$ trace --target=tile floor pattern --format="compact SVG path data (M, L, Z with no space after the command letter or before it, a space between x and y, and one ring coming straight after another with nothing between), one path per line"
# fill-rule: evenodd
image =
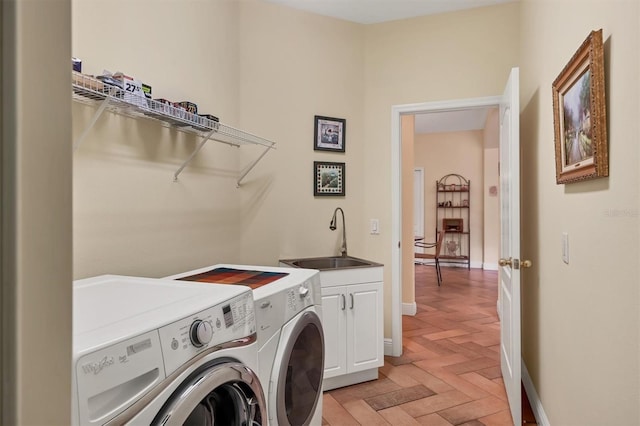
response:
M385 365L379 369L379 380L325 392L323 396L323 425L332 426L365 425L396 425L400 426L423 425L445 426L452 425L513 425L500 370L499 347L499 325L496 309L498 272L459 268L443 268L443 285L437 286L434 267L416 265L416 294L417 316L403 316L403 355L399 357L385 357Z

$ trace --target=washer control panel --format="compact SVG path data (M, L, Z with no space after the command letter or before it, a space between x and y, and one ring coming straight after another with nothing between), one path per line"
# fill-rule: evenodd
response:
M166 375L170 374L194 356L203 351L208 350L232 341L250 336L256 332L256 322L252 292L248 291L230 300L163 327L158 330L160 337L160 342L165 361Z

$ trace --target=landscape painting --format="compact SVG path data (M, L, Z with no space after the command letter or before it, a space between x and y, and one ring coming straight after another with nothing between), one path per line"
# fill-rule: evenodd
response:
M602 30L592 31L553 83L552 87L555 146L556 176L556 184L566 184L609 175L607 130L605 87L604 47L602 37Z

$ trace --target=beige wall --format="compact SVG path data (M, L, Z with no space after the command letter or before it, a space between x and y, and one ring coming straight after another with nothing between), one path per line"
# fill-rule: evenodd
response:
M0 423L7 425L70 425L72 276L71 235L71 158L69 145L71 121L69 90L70 26L70 2L65 0L43 2L23 1L1 3L3 52L2 72L2 183L2 323L2 413Z
M3 108L4 104L4 80L8 77L4 67L3 43L0 43L0 68L4 77L0 77L0 129L7 129L3 124L4 118ZM6 384L0 380L0 418L3 422L7 422L14 414L8 412L9 401L5 396L4 387L9 385L10 381L8 379ZM3 367L5 365L4 356L5 341L13 336L3 327L4 317L0 314L0 373L5 374ZM4 261L3 253L4 239L3 223L4 219L0 219L0 276L4 284L4 269L3 265ZM3 3L0 7L0 21L5 31L13 31L3 20L4 10ZM0 290L0 306L4 307L3 301L9 296ZM0 131L0 140L3 146L5 146L5 134ZM0 38L3 39L9 34L0 30ZM2 173L0 173L0 188L2 188L4 178ZM5 202L2 189L0 189L0 198ZM2 161L2 151L0 148L0 161Z
M160 128L155 124L108 115L101 119L75 155L74 180L75 272L76 278L108 272L158 276L218 262L276 265L279 258L329 255L337 253L341 234L327 229L332 212L338 205L345 210L350 254L361 255L362 234L367 231L362 211L363 184L362 97L362 29L358 25L261 2L164 2L150 10L145 2L126 6L132 13L120 21L120 31L105 38L111 24L100 18L106 9L118 8L108 1L101 8L90 2L75 1L73 54L83 59L88 73L121 70L151 83L155 97L196 101L200 110L219 116L222 122L277 142L277 150L271 150L237 189L233 177L261 153L262 148L243 147L239 150L210 142L180 176L179 183L172 183L172 174L195 147L197 140ZM346 154L328 153L313 150L314 114L346 118ZM313 197L313 160L346 163L346 197ZM74 106L74 135L78 136L93 110L82 106ZM124 55L120 48L125 42L132 48ZM160 46L161 52L148 50ZM157 31L164 26L172 31Z
M195 148L198 139L161 127L156 123L104 114L74 155L74 277L78 278L105 273L143 275L156 277L212 263L238 261L240 251L240 192L236 189L234 174L239 167L238 149L210 141L174 183L172 175ZM152 85L154 97L175 101L190 100L198 104L199 111L216 115L226 124L239 128L237 9L236 2L161 2L152 6L147 2L107 1L91 2L75 0L73 4L73 54L83 60L83 71L92 74L101 73L103 69L124 72ZM79 136L95 109L74 103L74 138ZM126 9L127 13L118 14L117 31L113 31L115 21L105 18L105 10Z
M498 268L499 251L500 243L500 214L499 197L490 195L489 190L491 186L499 187L498 165L499 163L499 148L492 148L490 149L485 149L483 161L484 182L482 188L477 188L483 192L484 211L483 218L483 268L493 270Z
M484 207L484 236L483 261L485 269L497 269L498 265L500 241L500 209L498 196L491 196L488 189L492 186L499 187L499 111L497 108L489 111L486 122L483 135L485 151L484 154L484 184L482 189L483 193Z
M363 64L362 26L351 23L258 1L242 1L240 9L239 41L240 59L239 92L241 123L277 141L277 150L267 155L241 190L241 261L245 263L276 264L279 258L334 255L338 253L341 240L341 225L336 232L329 231L329 223L335 207L341 207L345 214L349 255L366 256L362 246L363 237L368 231L369 218L363 215L363 152L368 149L362 130ZM313 165L313 161L345 162L346 197L313 197ZM334 117L346 119L346 153L313 151L314 115Z
M402 150L401 154L402 170L402 245L403 252L412 254L414 250L414 177L415 151L415 115L405 115L401 117L401 130ZM411 305L415 303L415 266L413 254L410 256L403 256L402 263L402 302Z
M523 273L522 296L522 333L523 357L551 425L631 425L640 423L639 406L639 273L638 174L639 154L637 141L639 134L639 10L637 1L567 1L523 0L521 14L522 33L521 94L522 184L522 256L532 259L534 267ZM567 185L556 185L555 180L551 84L592 29L602 28L605 42L605 63L610 177ZM570 262L567 266L561 259L561 232L569 233Z
M435 182L447 174L459 174L470 180L470 198L469 225L471 233L470 258L472 267L482 267L483 255L483 195L482 191L483 183L483 131L474 131L422 134L417 134L415 140L415 166L425 168L425 221L424 225L426 241L435 241L436 217L436 191Z

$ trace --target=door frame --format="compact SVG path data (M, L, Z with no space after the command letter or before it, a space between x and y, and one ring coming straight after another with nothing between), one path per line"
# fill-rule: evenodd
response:
M402 225L402 171L401 154L402 150L401 129L401 116L422 113L432 113L490 107L499 107L502 96L483 97L399 105L393 105L391 109L391 164L392 173L391 190L392 194L391 235L391 313L392 317L391 326L391 343L385 347L385 355L402 356L402 276L401 263L403 254L401 245Z

